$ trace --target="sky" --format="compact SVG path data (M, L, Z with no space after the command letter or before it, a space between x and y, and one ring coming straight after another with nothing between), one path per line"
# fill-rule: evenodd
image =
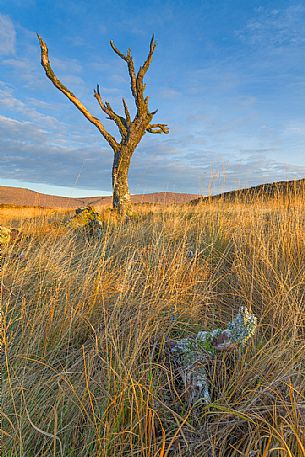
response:
M120 97L125 96L132 113L134 109L126 64L110 49L109 40L113 39L117 47L124 52L130 47L137 68L146 59L152 33L158 44L146 79L151 111L159 108L153 122L167 123L170 129L169 135L145 135L133 156L129 176L131 194L166 191L207 194L279 180L305 178L305 0L187 0L0 0L0 185L13 185L56 195L77 196L110 195L113 152L99 132L46 77L40 62L40 52L36 31L48 45L51 64L57 76L119 140L111 121L106 119L93 96L93 90L99 83L101 95L123 114Z

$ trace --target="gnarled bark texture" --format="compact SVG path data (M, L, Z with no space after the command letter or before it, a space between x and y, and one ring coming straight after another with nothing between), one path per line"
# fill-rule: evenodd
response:
M185 338L181 340L171 342L171 352L181 378L182 378L190 405L199 404L207 404L211 402L210 391L206 367L210 359L219 351L229 350L244 345L255 333L257 321L255 315L249 313L246 307L241 307L238 314L229 324L226 329L222 329L218 328L211 331L200 331L195 338Z
M124 110L124 116L117 114L108 102L104 102L100 94L99 85L94 91L94 95L100 107L107 117L115 123L119 131L121 141L117 141L106 129L99 119L91 114L78 98L67 88L66 88L56 76L51 67L48 55L48 49L42 38L38 35L41 51L41 62L47 76L58 90L60 90L99 131L114 151L114 158L112 172L113 206L120 214L124 215L129 212L131 204L128 182L128 174L131 158L137 146L146 132L155 134L170 133L166 124L152 123L152 120L157 111L150 112L148 106L149 96L144 97L144 93L146 85L143 81L145 75L150 65L156 45L154 36L151 41L148 56L144 63L136 73L133 60L130 49L124 54L117 49L112 40L110 44L115 53L126 62L129 74L131 86L131 92L135 102L136 108L136 114L132 120L126 101L123 97L122 101Z

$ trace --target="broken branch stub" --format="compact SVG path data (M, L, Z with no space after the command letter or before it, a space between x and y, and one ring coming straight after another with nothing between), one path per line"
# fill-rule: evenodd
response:
M247 341L255 333L257 321L256 317L248 311L246 307L241 307L235 318L231 321L226 329L222 329L218 328L211 331L200 331L195 338L186 338L172 343L171 352L179 373L182 379L188 396L188 400L190 405L201 403L207 404L211 402L207 370L207 365L210 359L219 351L234 349L239 346L244 346Z

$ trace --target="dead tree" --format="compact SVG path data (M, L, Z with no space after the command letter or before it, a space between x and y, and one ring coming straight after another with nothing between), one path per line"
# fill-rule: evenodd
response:
M136 109L135 117L132 119L126 102L123 97L122 100L124 111L124 116L117 114L108 102L104 101L101 96L98 85L94 92L94 96L103 112L107 115L107 119L113 120L118 129L121 138L119 143L106 129L99 119L91 114L78 98L66 87L62 83L56 76L51 67L48 55L48 49L46 44L38 34L41 52L41 63L45 71L47 76L58 90L60 90L99 131L112 148L114 153L112 173L113 206L121 215L128 214L131 204L128 182L128 174L131 158L137 146L146 132L154 134L169 133L169 130L166 124L152 123L152 119L158 110L150 112L148 105L149 97L144 95L146 85L143 81L145 75L150 65L156 45L154 37L151 39L149 52L146 60L136 74L134 63L130 49L124 54L118 50L113 41L109 42L115 53L126 62L128 69L131 85L131 92L135 101Z

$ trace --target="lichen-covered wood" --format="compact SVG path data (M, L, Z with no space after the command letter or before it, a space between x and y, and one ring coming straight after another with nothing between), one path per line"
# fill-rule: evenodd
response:
M91 206L79 208L75 209L75 214L68 222L68 226L75 229L82 228L86 230L88 235L95 238L101 239L103 231L103 225L101 220L101 216L99 212L95 210L95 208Z
M114 151L114 158L112 171L113 206L122 215L128 214L130 210L131 202L128 183L128 174L131 158L137 146L146 132L155 134L170 133L166 124L152 123L153 118L157 111L150 111L148 105L149 97L144 95L146 85L143 81L145 75L150 65L156 45L154 36L151 41L148 56L144 63L136 73L134 64L130 49L128 49L126 54L119 51L112 40L110 44L115 53L126 62L129 74L131 86L131 92L134 98L136 107L136 114L132 120L126 101L123 97L122 101L124 110L124 116L117 114L108 102L103 101L100 93L99 86L94 91L94 96L103 112L116 124L121 138L119 142L109 133L99 119L91 114L78 98L65 86L61 82L56 76L50 64L47 45L38 34L41 51L41 63L46 73L47 77L51 80L55 87L63 93L91 123L97 127L99 131Z
M171 353L177 366L180 375L183 381L190 404L210 403L211 401L207 372L206 368L209 361L218 351L228 350L236 347L245 345L249 338L254 335L256 327L256 318L254 314L249 313L246 307L241 307L239 312L226 329L222 329L218 328L211 331L200 331L195 338L185 338L171 343Z

